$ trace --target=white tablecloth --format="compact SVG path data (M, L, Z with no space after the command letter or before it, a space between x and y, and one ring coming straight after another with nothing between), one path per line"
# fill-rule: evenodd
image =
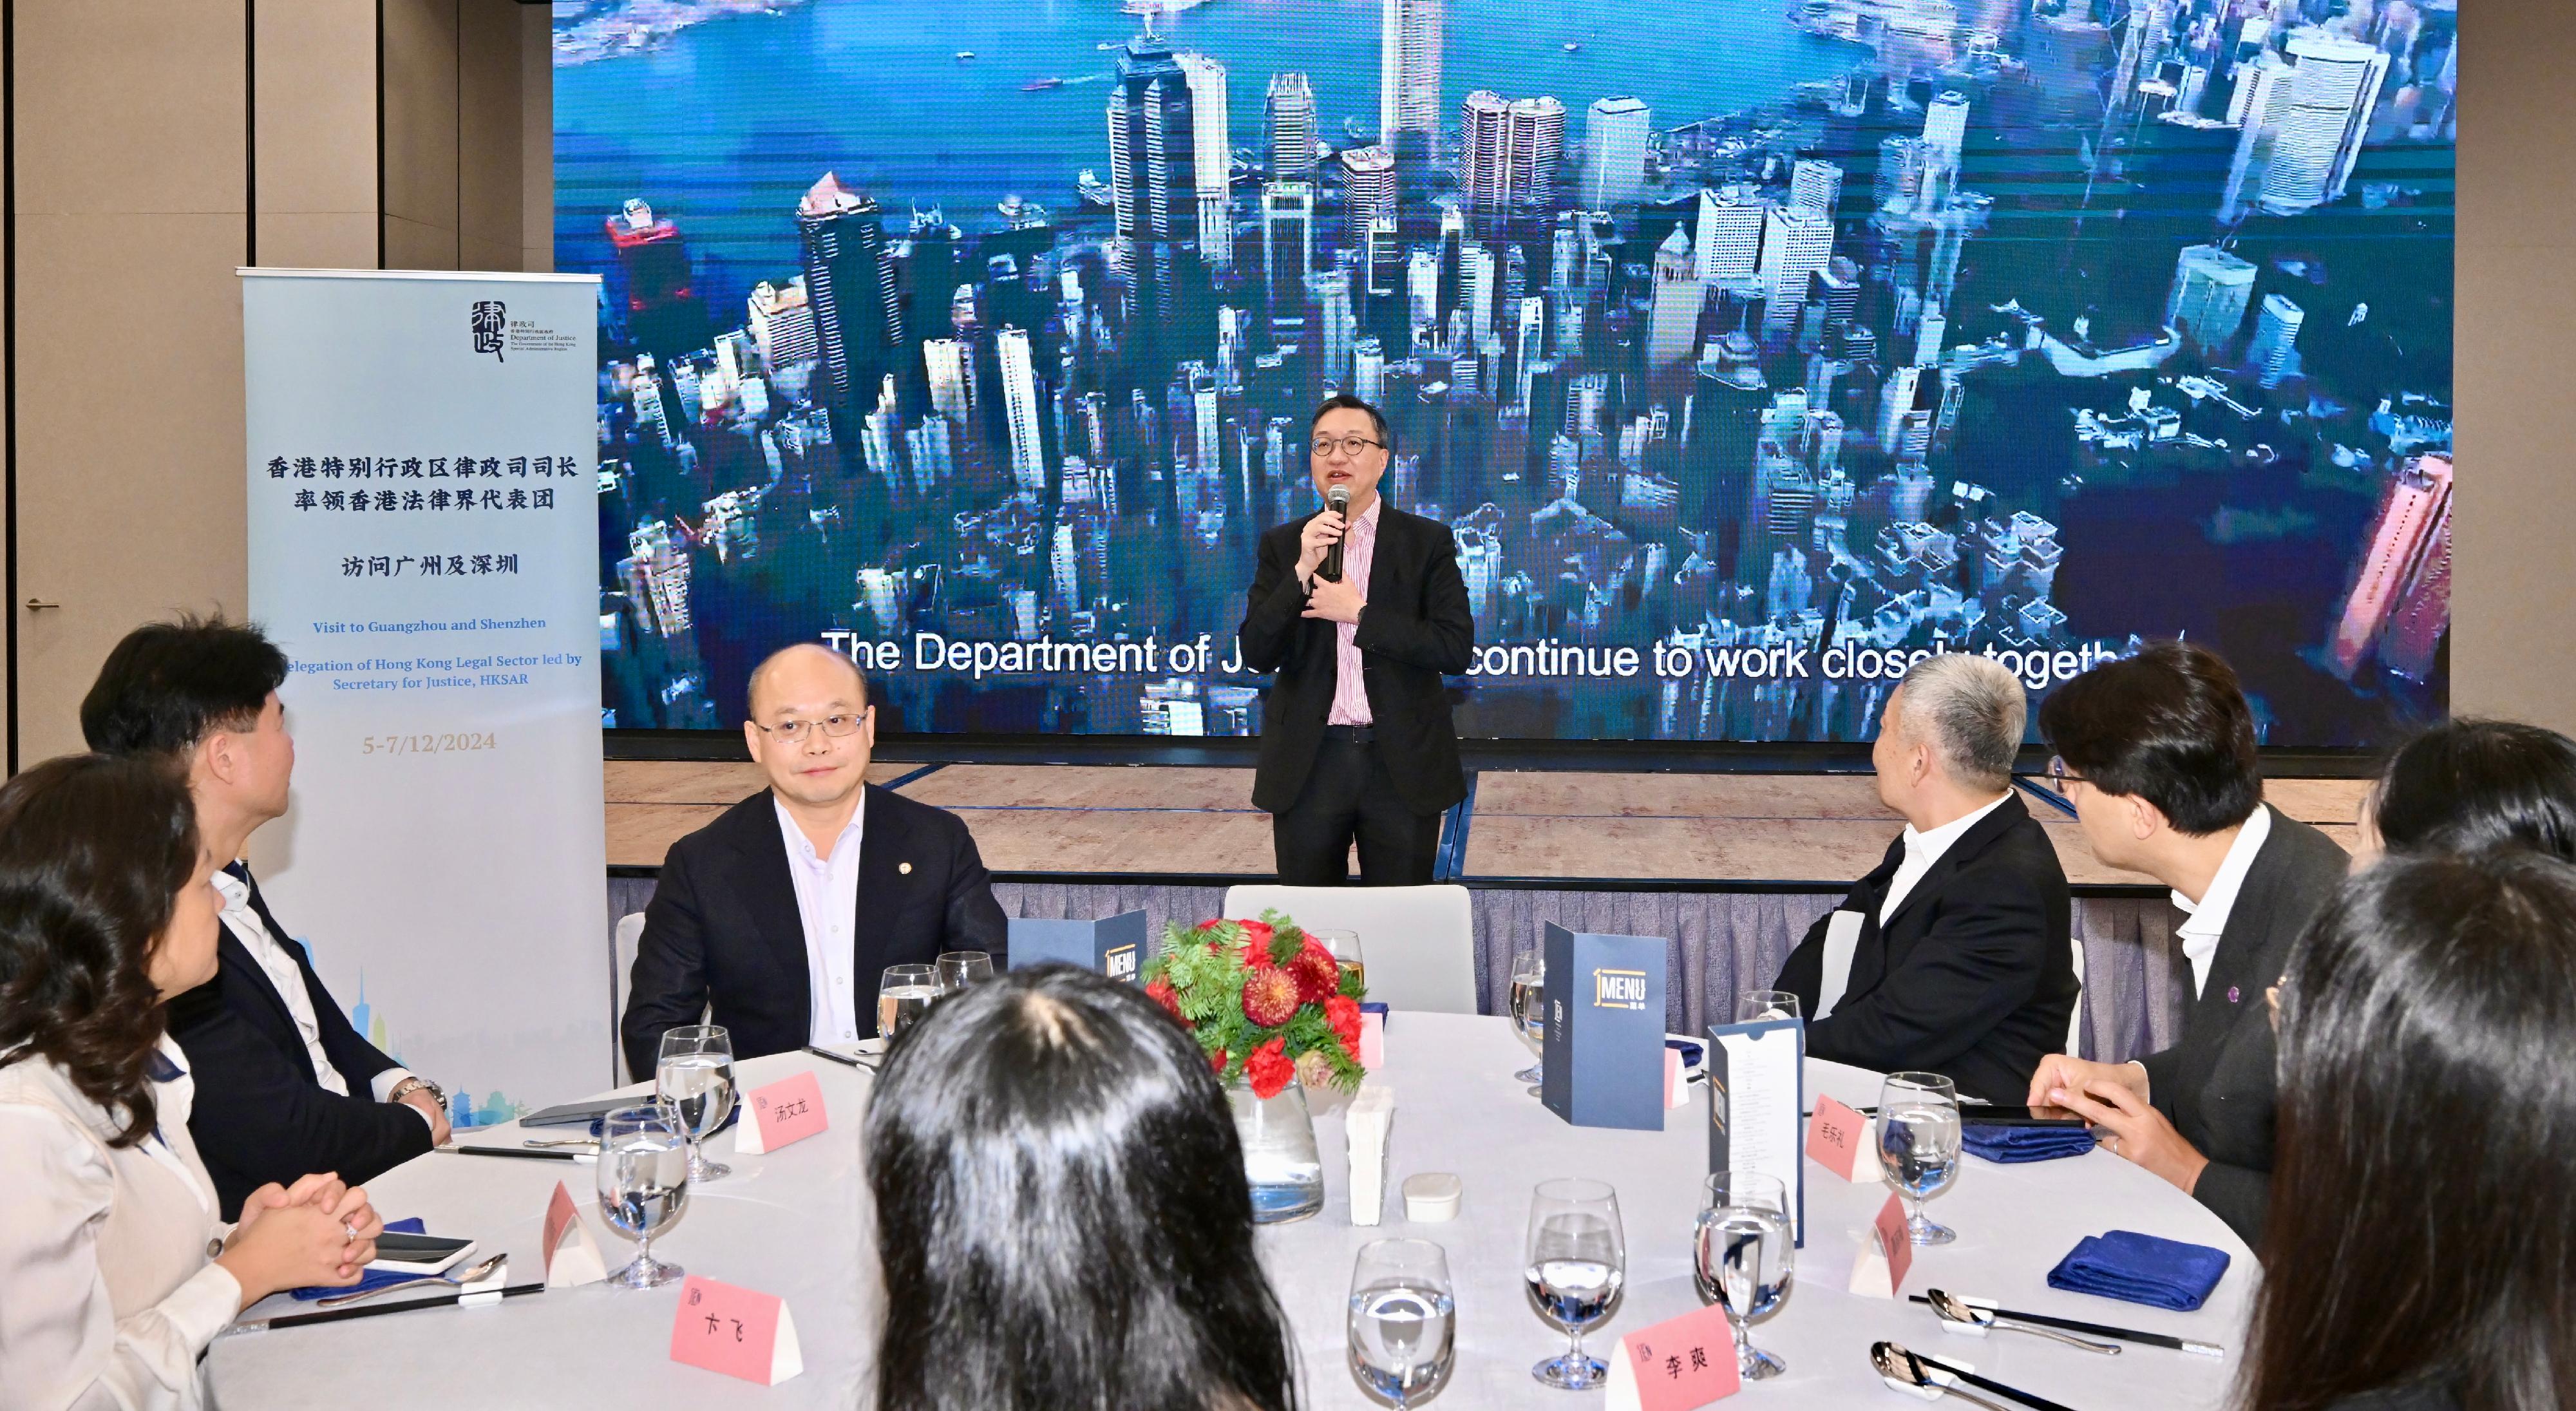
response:
M593 1285L493 1305L220 1338L207 1361L221 1405L265 1411L396 1411L409 1407L850 1407L863 1405L880 1298L858 1140L867 1076L802 1054L740 1064L746 1088L807 1068L819 1072L832 1130L767 1157L718 1153L737 1174L693 1191L690 1211L655 1251L697 1273L783 1296L798 1324L806 1373L769 1390L667 1361L678 1286L640 1293ZM1384 1081L1397 1093L1386 1224L1350 1226L1339 1115L1319 1119L1329 1201L1317 1217L1262 1232L1263 1259L1298 1334L1310 1407L1366 1406L1346 1370L1343 1311L1354 1253L1366 1240L1411 1234L1443 1244L1456 1279L1461 1341L1456 1375L1436 1406L1551 1408L1583 1403L1532 1381L1528 1369L1563 1343L1531 1310L1521 1282L1529 1188L1552 1175L1593 1175L1618 1187L1628 1244L1628 1289L1618 1314L1586 1344L1604 1354L1619 1335L1695 1308L1689 1242L1706 1162L1704 1091L1652 1133L1571 1128L1508 1077L1531 1060L1500 1018L1399 1013L1389 1027ZM1906 1291L1938 1287L2024 1309L2238 1345L2256 1267L2249 1253L2217 1219L2168 1185L2105 1153L2008 1168L1969 1158L1958 1184L1927 1208L1961 1240L1918 1252ZM1975 1339L1945 1333L1925 1308L1841 1292L1885 1187L1847 1184L1807 1165L1808 1240L1783 1309L1756 1326L1755 1342L1788 1360L1787 1376L1746 1388L1745 1402L1819 1408L1908 1404L1869 1371L1868 1344L1886 1337L2084 1410L2219 1407L2237 1363L2140 1346L2106 1359L2012 1332ZM512 1282L538 1279L539 1225L555 1180L569 1184L613 1268L632 1250L596 1220L591 1165L429 1154L372 1183L378 1209L512 1253ZM2205 1309L2185 1315L2047 1289L2045 1272L2082 1237L2119 1227L2222 1248L2236 1261ZM1456 1172L1466 1187L1460 1218L1438 1225L1407 1225L1396 1186L1415 1171ZM1875 1075L1811 1062L1809 1084L1858 1107L1876 1102ZM472 1144L515 1146L523 1135L514 1125L467 1135Z

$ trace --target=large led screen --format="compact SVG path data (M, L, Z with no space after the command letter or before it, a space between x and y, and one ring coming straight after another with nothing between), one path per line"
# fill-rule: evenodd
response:
M600 273L603 713L613 727L732 728L755 660L799 639L850 651L900 730L1137 735L1258 733L1261 683L1234 654L1258 533L1312 509L1307 417L1335 389L1382 406L1392 426L1391 503L1450 525L1477 627L1473 669L1456 679L1461 731L1481 737L1760 741L1866 739L1893 678L1923 651L1994 653L2038 691L2147 638L2189 636L2237 663L2273 746L2367 746L2443 712L2447 698L2456 16L2449 0L1189 0L563 0L554 12L557 267Z

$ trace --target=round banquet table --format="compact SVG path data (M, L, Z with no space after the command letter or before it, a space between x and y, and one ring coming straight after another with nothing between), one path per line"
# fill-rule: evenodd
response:
M799 1332L804 1374L770 1389L668 1361L679 1285L637 1293L593 1284L462 1308L220 1337L206 1361L219 1404L275 1411L396 1411L408 1407L849 1407L865 1405L880 1292L858 1139L869 1075L810 1055L785 1053L737 1065L746 1090L807 1069L818 1073L831 1130L770 1155L733 1155L724 1136L709 1147L735 1174L695 1190L682 1222L655 1242L656 1255L698 1274L784 1297ZM2083 1411L2219 1407L2234 1372L2256 1265L2243 1244L2205 1208L2138 1168L2102 1152L2010 1167L1965 1157L1959 1181L1926 1211L1960 1233L1957 1244L1918 1250L1903 1292L1938 1287L2013 1308L2227 1344L2223 1360L2134 1344L2113 1359L2024 1334L1952 1335L1923 1306L1843 1291L1886 1186L1844 1182L1811 1161L1805 1167L1807 1238L1781 1310L1755 1325L1754 1342L1787 1360L1786 1376L1746 1386L1737 1404L1821 1408L1912 1404L1876 1378L1866 1356L1872 1340L1889 1339ZM1347 1371L1343 1312L1354 1254L1369 1239L1413 1235L1445 1247L1456 1286L1460 1346L1453 1379L1433 1407L1574 1408L1590 1396L1541 1387L1528 1369L1565 1342L1533 1312L1521 1282L1530 1187L1546 1177L1583 1174L1612 1182L1619 1194L1629 1258L1624 1302L1585 1345L1606 1356L1621 1335L1697 1308L1689 1251L1708 1145L1704 1084L1654 1132L1569 1127L1509 1077L1531 1061L1503 1018L1401 1013L1390 1020L1380 1081L1396 1096L1384 1224L1350 1224L1341 1116L1329 1109L1317 1121L1328 1199L1314 1218L1261 1231L1261 1257L1298 1336L1307 1406L1367 1407ZM510 1283L541 1280L540 1225L556 1180L568 1184L611 1269L632 1252L598 1221L590 1164L427 1154L370 1184L377 1209L511 1254ZM2215 1247L2231 1255L2230 1269L2202 1310L2183 1314L2047 1288L2045 1274L2082 1237L2118 1227ZM1406 1174L1455 1172L1465 1184L1460 1216L1438 1224L1407 1224L1398 1187ZM1806 1087L1859 1107L1877 1102L1877 1074L1810 1059ZM464 1134L469 1144L516 1147L525 1134L514 1123ZM245 1316L298 1311L281 1296Z

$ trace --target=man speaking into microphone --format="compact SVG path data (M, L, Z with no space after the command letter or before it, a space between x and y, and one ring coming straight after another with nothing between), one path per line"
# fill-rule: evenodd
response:
M1442 813L1464 797L1465 788L1443 676L1469 669L1475 628L1449 527L1386 505L1377 490L1394 449L1387 421L1374 405L1339 393L1325 401L1311 420L1310 473L1326 507L1263 533L1239 642L1243 661L1254 671L1276 673L1266 695L1254 804L1272 815L1278 880L1287 885L1343 885L1354 839L1365 885L1422 885L1432 881Z

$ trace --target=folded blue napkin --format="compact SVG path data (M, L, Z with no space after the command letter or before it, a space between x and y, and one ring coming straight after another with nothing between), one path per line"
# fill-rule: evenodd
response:
M2198 1310L2230 1265L2230 1256L2221 1250L2128 1231L2115 1230L2083 1239L2046 1277L2051 1287L2180 1311Z
M327 1297L363 1292L396 1284L415 1281L428 1276L385 1270L366 1270L357 1283L347 1286L310 1286L291 1290L291 1296L298 1301L312 1301ZM388 1223L383 1227L386 1232L409 1234L425 1234L424 1220L418 1217Z
M1968 1123L1963 1124L1962 1145L1969 1152L1991 1162L2010 1164L2040 1161L2080 1155L2094 1149L2097 1141L2086 1126L2027 1126Z

